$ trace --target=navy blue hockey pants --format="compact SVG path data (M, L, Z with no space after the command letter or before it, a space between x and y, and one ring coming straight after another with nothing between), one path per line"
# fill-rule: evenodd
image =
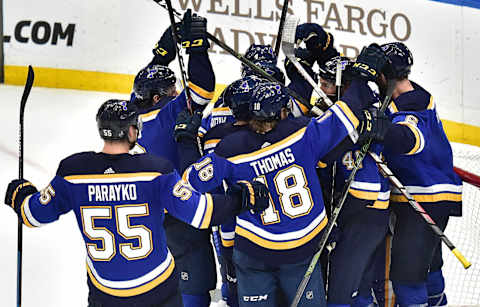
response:
M251 306L268 307L289 306L295 295L297 288L301 281L310 263L311 257L301 262L292 264L273 265L252 257L234 248L233 257L233 261L235 265L237 279L239 306ZM301 300L299 306L326 306L324 286L320 265L317 265L313 273Z
M330 258L330 267L328 289L328 303L339 304L353 304L353 298L360 287L363 276L378 246L382 244L388 231L389 215L389 209L379 210L365 207L373 202L371 201L360 200L353 197L349 196L344 206L337 222L339 229L339 236L335 248L332 252Z

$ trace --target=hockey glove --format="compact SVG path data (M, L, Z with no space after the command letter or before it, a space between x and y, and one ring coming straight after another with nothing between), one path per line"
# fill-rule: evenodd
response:
M365 144L371 137L373 142L379 143L383 142L386 134L390 126L392 125L390 120L384 113L379 111L379 109L375 108L370 108L362 111L362 116L360 124L357 129L359 133L359 138L357 144L361 145Z
M209 49L210 45L207 36L207 19L196 14L192 14L191 9L188 9L185 13L183 19L181 28L182 38L182 47L186 49L187 54L190 54L192 52L205 52Z
M233 185L229 186L227 191L227 195L240 199L241 203L241 209L240 213L249 210L253 214L258 214L263 212L269 205L269 194L268 189L263 183L256 181L251 182L242 180Z
M174 41L172 35L172 29L170 25L165 31L157 43L152 51L154 55L154 59L152 60L151 64L157 64L167 66L175 59L176 53ZM176 26L178 27L178 23Z
M325 31L320 25L313 23L305 23L297 26L296 32L295 39L298 45L303 41L305 42L308 51L310 51L315 58L315 59L321 67L325 62L331 58L340 55L334 47L333 48L334 39L332 34Z
M352 71L353 75L359 78L369 81L376 81L382 72L387 79L394 79L393 68L390 61L384 52L379 45L374 43L367 47L363 48L356 61L353 65Z
M313 78L313 72L312 67L315 61L315 58L311 52L306 49L302 48L299 48L295 49L295 56L297 59L297 61L306 69L307 73L308 71ZM299 74L297 69L291 61L287 58L285 60L285 70L290 80L294 80L296 78L302 78Z
M198 133L198 128L200 127L202 119L202 111L195 111L191 115L188 109L185 109L179 113L177 117L175 126L174 131L174 137L176 142L191 141L196 140Z
M11 181L8 186L6 191L5 200L5 204L12 207L19 216L21 215L21 206L26 197L37 192L38 192L37 188L31 183L27 180L23 179L16 179Z

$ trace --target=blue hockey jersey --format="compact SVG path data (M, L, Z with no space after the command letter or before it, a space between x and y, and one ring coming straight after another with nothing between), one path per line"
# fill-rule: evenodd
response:
M225 179L229 185L239 180L250 180L254 179L264 182L269 188L271 196L270 206L261 216L247 212L237 216L235 247L247 253L269 262L292 263L311 256L315 252L319 235L327 222L319 180L315 168L320 159L348 136L355 142L359 136L355 130L359 123L358 119L346 103L339 101L322 116L312 120L305 128L305 118L281 120L275 129L265 134L257 134L249 130L240 131L224 138L216 148L216 153L207 155L187 170L183 176L183 180L199 191L208 191L222 184ZM221 154L229 159L220 158Z
M412 82L414 90L401 94L389 107L391 120L396 125L402 125L408 127L415 140L414 144L410 151L404 154L392 154L386 147L385 155L390 169L406 187L408 191L417 201L426 203L451 202L457 207L461 204L462 196L462 181L453 170L453 160L451 147L444 131L443 126L438 116L433 98L428 92L418 85ZM407 202L406 198L401 195L399 191L392 190L391 202Z
M149 154L132 155L128 154L108 155L103 153L85 152L70 156L60 163L56 176L45 189L26 198L22 205L22 217L25 224L30 227L38 227L56 220L62 215L72 210L75 215L86 246L87 254L86 265L89 279L95 287L105 293L119 297L129 297L145 293L160 285L164 286L177 280L172 274L174 270L174 260L167 247L163 225L165 210L177 218L198 228L208 228L214 214L213 203L218 199L209 194L202 195L185 187L179 182L180 178L168 161Z
M203 138L207 133L211 129L219 125L227 123L232 123L236 121L230 108L223 105L223 101L220 97L216 103L210 114L203 119L198 131L199 137Z
M165 99L173 99L167 103L161 101L151 109L145 110L140 117L143 123L143 129L134 152L148 152L171 161L176 170L180 171L181 167L177 146L173 134L176 119L178 114L187 107L187 101L184 90L181 94L174 98L163 98ZM190 79L188 85L190 89L192 108L197 109L205 107L214 96L215 82L215 77L211 63L206 52L204 53L192 53L189 58L188 72Z
M381 175L373 158L367 155L362 162L360 167L356 174L348 192L357 199L373 201L372 205L367 206L370 208L381 209L387 209L389 204L390 192L390 185L388 179ZM337 191L341 191L355 165L356 160L361 150L361 146L355 145L344 153L337 159L337 170L335 179ZM379 97L369 88L364 88L365 96L370 98L368 103L372 108L376 103L381 104ZM383 145L379 144L371 144L369 151L374 152L381 157L383 149Z

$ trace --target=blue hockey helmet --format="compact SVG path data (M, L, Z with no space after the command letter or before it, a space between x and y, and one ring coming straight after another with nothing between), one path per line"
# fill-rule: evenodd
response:
M135 103L141 108L147 108L153 105L152 100L155 95L159 95L161 97L167 95L168 89L175 85L176 79L174 72L166 66L155 64L146 67L139 71L135 78L134 83L133 90L135 98L134 99Z
M269 45L263 45L251 44L245 53L245 57L249 60L253 62L262 61L268 61L273 63L277 63L277 58L271 46Z
M411 71L411 67L413 64L413 58L412 54L406 45L400 42L395 42L391 43L388 43L381 46L381 48L389 58L393 65L398 79L402 79L407 78Z
M282 84L285 84L285 76L283 72L274 63L267 61L259 61L254 63L270 75L274 77L276 80ZM243 67L242 65L242 76L243 78L251 75L255 75L259 77L263 77L261 75L257 74L254 70L247 66Z
M281 112L283 108L288 108L290 97L286 90L286 88L276 83L270 82L260 84L255 88L250 102L249 109L251 114L251 118L263 121L279 120L281 116Z
M224 91L222 97L225 105L231 109L234 116L237 120L246 120L250 119L249 104L253 94L254 89L260 84L266 82L265 79L260 78L254 75L252 75L235 81L228 86Z
M101 138L105 140L119 140L126 139L128 135L129 127L132 126L136 127L140 132L142 128L142 124L139 118L139 113L138 108L136 105L125 100L111 99L103 103L100 107L97 113L96 118L97 125Z
M353 61L346 57L340 56L336 56L325 62L325 64L320 67L320 72L319 74L321 78L330 82L334 83L336 82L337 64L340 63L342 71L342 84L344 84L344 81L351 80L352 78L351 69L353 65Z

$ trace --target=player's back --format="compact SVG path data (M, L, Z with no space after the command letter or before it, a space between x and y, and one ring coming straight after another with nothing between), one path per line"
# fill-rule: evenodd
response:
M221 124L214 127L207 132L203 138L204 146L203 146L205 153L209 153L213 152L215 148L220 142L223 138L227 136L242 130L248 129L247 125L238 125L233 122L226 122L228 123Z
M390 107L392 123L409 127L415 137L415 144L411 151L405 154L393 154L389 152L385 153L389 166L411 193L418 201L431 203L438 202L454 202L459 204L461 202L462 182L453 170L453 160L451 147L437 113L433 97L430 93L412 81L415 90L400 95ZM407 202L405 198L398 191L394 190L391 201Z
M63 189L68 191L70 207L74 212L87 247L87 269L90 281L99 289L106 293L116 296L130 296L143 293L162 283L173 273L174 261L167 248L163 227L164 207L160 199L161 180L164 174L170 173L173 169L169 162L148 154L132 155L128 154L110 155L102 153L86 152L70 156L61 162L56 178L63 183Z
M179 162L177 146L172 133L174 129L176 118L179 112L186 108L186 103L185 96L183 93L176 97L166 97L153 107L143 112L140 116L143 124L143 128L140 136L138 140L138 145L141 149L140 152L147 152L166 159L172 163L176 169L179 169Z
M268 259L268 261L282 263L291 263L310 256L316 247L316 237L327 223L318 177L315 171L316 160L300 140L304 135L309 119L303 118L281 120L274 130L265 134L258 134L246 129L228 136L220 143L216 150L217 154L228 158L231 163L245 165L234 176L233 180L250 180L255 178L268 186L271 196L271 206L261 215L255 215L248 213L241 214L237 219L235 246L251 254L253 250L257 257Z

